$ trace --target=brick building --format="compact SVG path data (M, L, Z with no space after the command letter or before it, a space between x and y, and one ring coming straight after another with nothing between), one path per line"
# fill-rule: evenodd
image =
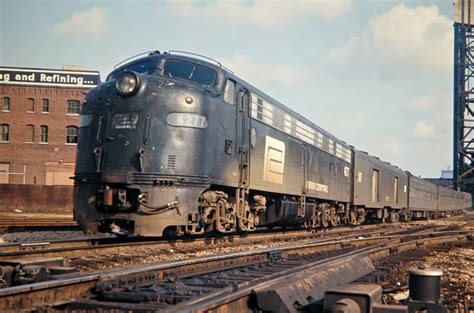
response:
M86 93L100 82L99 72L93 71L0 67L0 183L7 184L69 185L73 183L69 177L73 176L74 170L78 128L79 124L79 111Z

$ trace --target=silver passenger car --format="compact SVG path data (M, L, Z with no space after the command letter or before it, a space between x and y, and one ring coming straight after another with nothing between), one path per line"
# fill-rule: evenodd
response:
M431 215L435 215L438 208L438 185L437 185L426 180L413 175L411 173L407 172L409 176L409 205L411 217L416 218L423 218L428 217Z

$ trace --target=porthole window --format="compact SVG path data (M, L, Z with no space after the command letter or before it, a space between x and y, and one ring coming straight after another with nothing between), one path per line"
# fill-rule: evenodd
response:
M250 135L250 140L251 146L254 150L255 149L257 137L256 129L252 127Z

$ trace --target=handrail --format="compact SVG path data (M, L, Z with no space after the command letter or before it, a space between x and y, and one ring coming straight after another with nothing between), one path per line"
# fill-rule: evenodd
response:
M115 65L114 68L115 69L120 65L126 62L139 56L141 56L146 54L150 55L155 54L160 54L160 51L156 50L152 50L152 51L143 52L135 55L124 60Z
M218 61L209 57L199 54L185 51L177 50L169 50L168 53L171 54L175 54L190 55L195 57L199 57L205 60L210 61L214 63L218 66L231 73L234 74L234 72L228 68L223 65Z

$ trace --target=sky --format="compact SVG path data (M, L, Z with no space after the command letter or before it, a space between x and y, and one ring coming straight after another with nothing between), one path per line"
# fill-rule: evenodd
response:
M148 1L92 1L0 0L0 66L11 66L45 68L60 68L65 65L75 65L88 70L99 70L103 81L116 64L129 57L145 51L183 50L204 55L219 61L237 75L346 142L422 177L440 177L440 171L452 165L453 0L306 0L282 1L278 0Z

